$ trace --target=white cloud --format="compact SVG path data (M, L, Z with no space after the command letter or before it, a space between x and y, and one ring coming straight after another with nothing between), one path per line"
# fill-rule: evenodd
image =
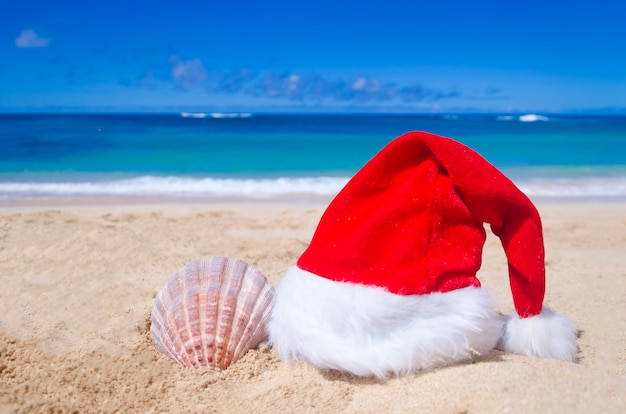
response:
M353 90L360 90L364 89L364 88L367 83L367 79L360 77L353 82L352 87Z
M15 43L16 47L21 48L39 48L46 47L50 44L50 39L41 37L33 30L28 29L21 32L20 36L15 39Z
M169 59L172 66L171 74L172 79L178 88L182 90L188 90L203 83L207 78L207 71L202 62L198 59L183 61L179 58L174 56Z
M364 77L359 77L350 81L328 79L316 74L301 76L288 72L280 74L266 74L248 81L249 86L240 88L231 92L235 93L242 89L249 95L270 98L320 102L326 100L361 103L390 101L398 98L411 103L434 101L450 98L457 98L462 95L458 92L447 92L418 85L412 85L408 87L399 87L392 83Z
M341 102L363 103L386 102L423 103L467 97L459 91L446 91L417 84L404 86L363 76L359 76L348 80L328 78L317 73L302 75L287 70L281 73L255 73L247 67L237 71L225 72L214 70L209 71L200 59L183 60L177 54L169 57L169 73L164 76L155 76L152 72L142 78L142 82L120 82L124 85L131 86L155 87L158 82L166 81L182 92L202 87L206 92L233 95L238 94L264 98L317 103L336 101ZM497 96L498 89L492 88L489 92Z

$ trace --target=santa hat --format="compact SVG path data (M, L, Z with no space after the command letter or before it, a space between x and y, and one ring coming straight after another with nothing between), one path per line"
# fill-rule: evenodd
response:
M285 360L305 360L322 369L335 369L359 375L385 376L390 373L402 374L435 367L485 354L498 345L503 350L527 355L573 361L576 356L576 332L571 322L543 306L545 283L544 250L540 216L531 201L505 176L476 152L453 140L426 133L415 132L404 135L391 142L356 174L330 204L322 217L310 244L294 266L290 267L277 290L276 302L269 328L270 341ZM501 241L507 258L511 290L517 315L507 318L497 312L493 302L476 277L486 236L482 223L488 223Z

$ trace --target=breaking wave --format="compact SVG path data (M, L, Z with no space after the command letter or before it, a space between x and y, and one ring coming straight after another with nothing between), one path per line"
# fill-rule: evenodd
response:
M0 199L23 199L59 197L131 197L195 198L218 199L222 198L235 199L271 199L307 197L314 196L331 197L338 193L348 181L349 177L293 177L271 178L202 178L167 176L140 176L142 177L96 181L22 182L16 181L0 182ZM561 178L526 178L515 181L521 190L529 196L535 198L626 198L626 176L618 176Z

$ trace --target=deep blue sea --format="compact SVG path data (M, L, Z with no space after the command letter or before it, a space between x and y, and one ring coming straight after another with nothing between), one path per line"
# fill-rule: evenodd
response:
M68 197L139 197L216 199L223 198L264 199L333 196L359 168L395 137L410 131L421 130L453 138L475 149L505 173L532 198L626 198L626 117L604 117L516 115L283 115L185 113L181 114L109 115L82 115L0 114L0 201Z

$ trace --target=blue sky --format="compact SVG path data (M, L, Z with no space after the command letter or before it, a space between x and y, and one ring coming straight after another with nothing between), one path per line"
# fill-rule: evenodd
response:
M432 1L258 1L199 2L115 1L46 1L14 2L0 14L0 112L154 112L201 111L304 112L548 112L626 114L626 2L618 1Z

